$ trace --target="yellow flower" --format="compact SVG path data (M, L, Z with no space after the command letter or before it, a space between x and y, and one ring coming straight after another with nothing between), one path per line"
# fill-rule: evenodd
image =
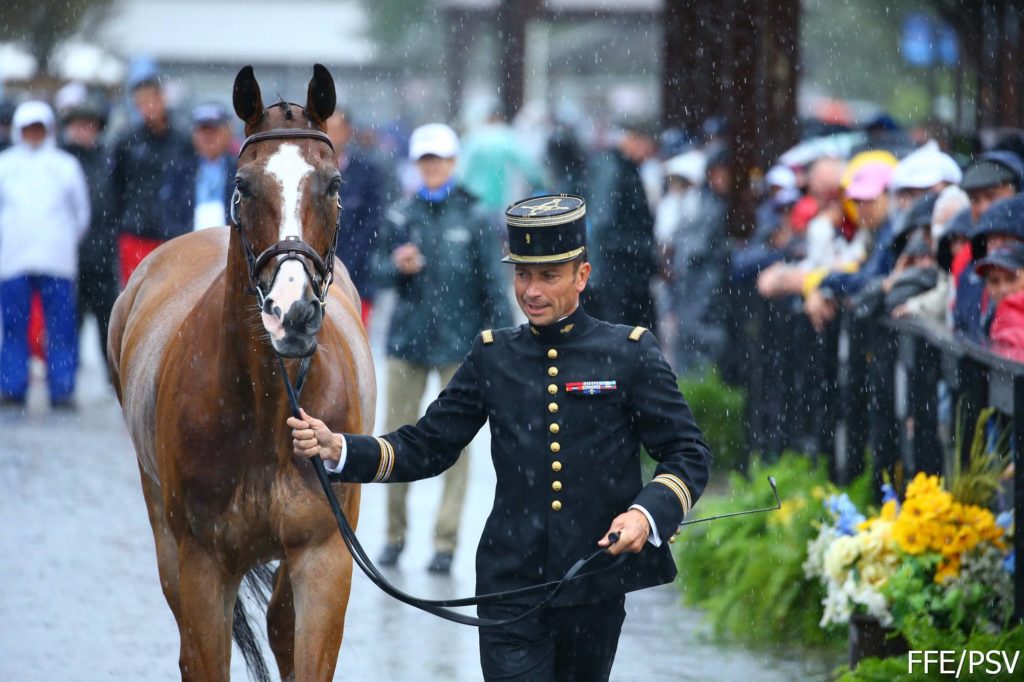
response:
M941 479L936 475L929 476L922 472L919 472L908 486L906 492L906 498L908 501L919 496L924 496L935 493L943 492Z
M934 578L935 584L941 584L949 580L958 576L960 571L960 557L956 556L944 560L939 566Z
M796 513L806 507L806 500L802 497L790 498L783 501L778 514L771 515L768 522L778 525L788 525Z
M879 520L891 522L896 520L897 514L897 506L895 500L890 500L883 505L880 512Z
M903 551L915 555L921 554L927 550L931 543L931 534L929 534L923 525L915 523L896 523L893 528L893 536Z

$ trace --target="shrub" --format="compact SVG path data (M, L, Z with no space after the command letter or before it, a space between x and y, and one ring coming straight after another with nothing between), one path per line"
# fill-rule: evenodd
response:
M682 578L679 583L685 602L705 609L716 633L750 643L801 642L810 645L841 642L836 633L823 631L819 626L823 611L824 587L805 578L803 566L808 542L817 535L819 525L828 519L822 501L837 490L828 480L823 462L816 467L803 455L787 454L776 464L768 468L756 460L751 464L750 481L735 473L729 476L729 494L700 500L699 510L694 518L774 505L775 499L765 479L770 475L776 479L783 508L778 511L718 521L687 528L675 544L677 564ZM868 484L865 476L848 493L863 505L867 500Z
M714 457L713 466L718 471L729 471L740 468L746 455L745 418L745 396L743 391L724 385L716 370L710 369L699 379L683 378L679 380L679 386L692 410L697 424L701 429Z

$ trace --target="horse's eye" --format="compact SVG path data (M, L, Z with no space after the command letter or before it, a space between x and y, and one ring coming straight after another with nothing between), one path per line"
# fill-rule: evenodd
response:
M336 195L340 192L342 181L340 177L334 177L331 181L328 187L328 194L332 196Z
M251 189L249 183L245 179L238 177L234 178L234 183L236 188L242 197L249 198L251 195Z

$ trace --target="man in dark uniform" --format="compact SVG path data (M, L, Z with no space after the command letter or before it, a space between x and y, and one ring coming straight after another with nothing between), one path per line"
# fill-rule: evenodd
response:
M586 260L585 205L580 197L561 195L532 198L508 208L509 255L503 260L515 264L515 297L529 321L518 328L483 331L446 388L416 425L405 426L382 437L335 434L313 417L289 418L297 455L323 457L333 479L354 482L410 481L437 475L449 467L486 421L490 422L493 461L497 476L496 499L477 547L477 594L525 587L560 578L577 559L603 546L610 555L633 553L624 563L602 574L573 581L554 603L512 626L480 629L483 676L489 680L606 680L609 676L624 616L624 593L672 581L677 573L667 542L700 495L708 479L710 453L654 337L643 328L614 325L590 317L578 304L592 267ZM481 617L504 620L523 612L530 603L480 606ZM641 443L658 464L652 482L643 485L639 455Z

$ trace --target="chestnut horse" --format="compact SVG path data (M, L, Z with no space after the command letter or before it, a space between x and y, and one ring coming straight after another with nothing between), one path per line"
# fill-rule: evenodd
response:
M251 67L242 68L234 82L233 104L248 137L239 157L232 227L205 230L174 239L153 252L134 273L117 302L110 325L108 361L136 453L155 543L163 592L180 629L180 671L184 680L228 680L239 587L246 573L279 559L267 612L268 638L283 680L330 680L335 670L350 589L352 564L310 464L294 457L286 421L289 411L276 354L291 358L313 355L304 400L309 410L348 431L370 433L374 416L375 378L358 297L344 266L333 259L341 180L335 155L322 127L335 108L335 85L326 68L316 65L304 108L283 102L265 108ZM349 521L357 523L359 498L358 485L334 485ZM285 362L294 381L299 360ZM326 263L333 275L308 266Z

